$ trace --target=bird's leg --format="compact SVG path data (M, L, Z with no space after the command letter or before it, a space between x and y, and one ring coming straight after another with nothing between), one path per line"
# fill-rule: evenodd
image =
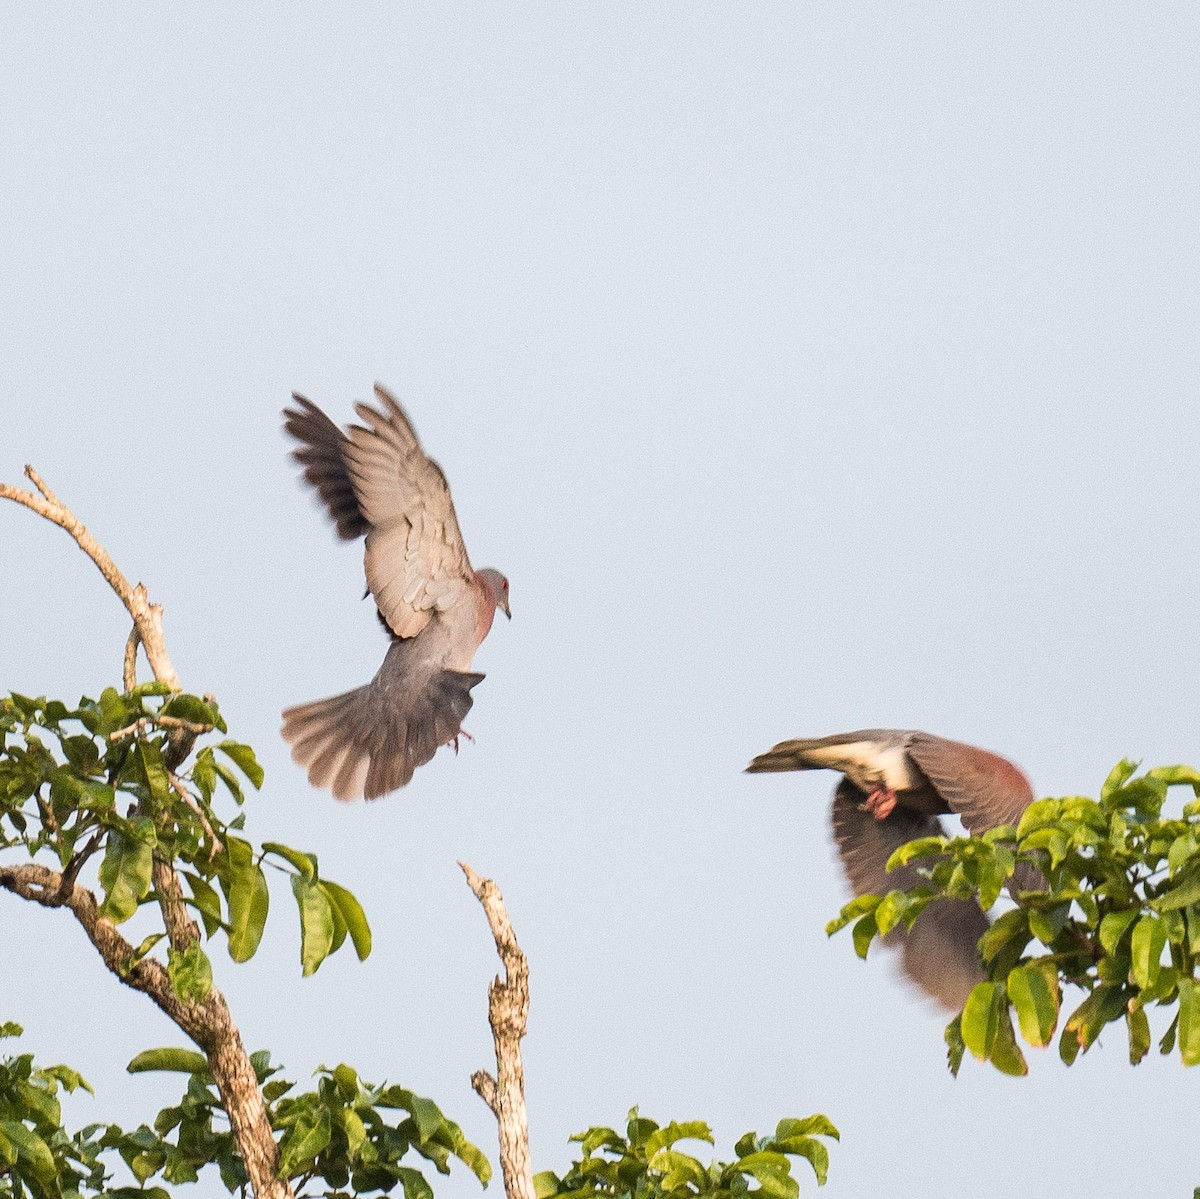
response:
M475 738L466 730L461 727L459 731L449 743L453 748L456 756L459 750L459 741L460 737L464 738L474 744Z
M895 808L897 801L896 792L880 784L868 795L866 801L860 806L860 810L869 812L879 821L884 820Z

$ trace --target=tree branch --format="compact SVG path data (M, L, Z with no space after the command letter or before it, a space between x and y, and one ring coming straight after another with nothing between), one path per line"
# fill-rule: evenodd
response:
M535 1199L524 1091L524 1073L520 1042L526 1031L530 996L527 958L519 945L499 889L493 880L483 879L466 863L459 862L469 885L484 909L505 973L503 980L498 975L489 985L489 1021L493 1035L497 1068L496 1079L485 1071L477 1071L471 1078L472 1086L496 1116L502 1171L507 1199Z
M103 547L98 543L89 531L55 495L31 466L27 465L24 472L41 494L40 496L0 482L0 497L7 498L23 505L65 530L95 564L124 605L132 618L155 677L175 690L183 690L166 649L162 628L162 606L150 603L144 585L132 586Z
M100 915L95 895L66 876L36 864L0 867L0 888L47 907L66 907L73 913L110 971L126 984L144 993L204 1051L243 1158L256 1199L292 1199L292 1186L277 1178L278 1150L255 1073L222 993L214 986L202 1003L181 1001L174 993L165 966L149 956L131 965L134 950L111 922ZM122 677L126 691L136 686L136 652L140 642L156 679L178 692L183 688L165 647L161 605L151 604L143 584L132 585L83 524L61 502L30 465L24 469L40 496L0 482L0 497L16 501L67 531L102 573L135 622L124 649ZM179 878L170 861L155 857L152 866L154 887L171 947L179 952L199 942L199 929L187 910ZM165 764L172 773L190 752L197 733L182 720L172 734Z

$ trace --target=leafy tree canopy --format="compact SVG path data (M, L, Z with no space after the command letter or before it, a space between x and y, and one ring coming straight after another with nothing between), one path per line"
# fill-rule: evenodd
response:
M1058 1053L1067 1066L1094 1044L1109 1023L1125 1023L1131 1064L1142 1062L1153 1042L1147 1008L1162 1008L1172 1016L1158 1043L1164 1055L1177 1049L1185 1066L1200 1062L1200 793L1200 772L1188 766L1158 767L1138 775L1138 764L1124 759L1109 774L1097 799L1079 796L1036 801L1025 812L1018 827L995 828L978 837L932 837L912 842L893 853L889 868L912 861L922 864L928 881L911 889L855 898L827 928L829 934L850 925L856 950L864 958L872 941L902 923L910 927L922 910L939 896L976 899L985 911L995 907L1007 887L1016 903L998 916L979 944L988 977L973 989L963 1010L945 1029L950 1069L957 1073L966 1051L1008 1074L1026 1074L1027 1063L1016 1034L1031 1046L1046 1047L1058 1032ZM1171 788L1188 787L1193 795L1177 816L1162 812ZM1064 986L1085 992L1064 1020Z

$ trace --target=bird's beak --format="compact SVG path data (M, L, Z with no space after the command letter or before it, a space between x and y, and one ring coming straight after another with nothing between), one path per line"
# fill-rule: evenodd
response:
M511 613L508 600L504 599L499 606L509 620L511 620Z

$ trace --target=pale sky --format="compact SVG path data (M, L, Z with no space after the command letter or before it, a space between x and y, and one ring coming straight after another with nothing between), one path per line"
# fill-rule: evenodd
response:
M1040 794L1094 793L1118 757L1197 764L1199 533L1193 459L1200 442L1200 121L1194 4L638 4L6 5L0 39L0 350L4 421L0 477L15 484L30 461L165 611L168 644L187 687L219 696L233 735L257 747L268 781L250 807L249 834L319 852L322 872L358 893L374 925L375 953L362 965L346 950L303 981L291 893L279 885L260 956L236 967L218 941L211 957L249 1048L268 1047L293 1079L340 1061L434 1097L496 1161L494 1123L467 1079L492 1061L485 988L499 963L456 859L498 880L531 963L533 1007L525 1049L535 1169L564 1167L569 1133L626 1116L709 1120L725 1158L742 1132L822 1110L842 1129L824 1195L939 1199L970 1195L1190 1193L1196 1076L1158 1055L1132 1070L1119 1026L1069 1071L1050 1049L1017 1081L969 1060L956 1081L945 1072L941 1014L905 986L884 956L864 963L822 928L846 898L826 822L833 775L744 777L747 760L779 739L876 726L921 728L1002 751L1028 770ZM296 388L343 423L378 378L396 392L449 477L472 561L509 574L513 609L478 654L472 744L442 753L400 794L348 807L309 787L278 735L280 709L365 683L387 647L362 588L361 549L339 544L289 462L278 412ZM71 921L0 896L6 1018L27 1026L20 1049L79 1067L98 1091L71 1104L75 1122L148 1120L180 1085L123 1071L134 1053L182 1034L104 971ZM0 509L0 688L75 699L118 682L127 619L97 573L61 532L10 505ZM480 1194L465 1168L434 1188L451 1199Z

